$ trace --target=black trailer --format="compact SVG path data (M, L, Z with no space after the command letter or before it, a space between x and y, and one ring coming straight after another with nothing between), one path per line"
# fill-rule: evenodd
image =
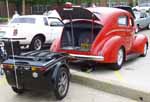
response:
M67 59L68 55L61 53L56 53L45 50L46 51L33 51L16 56L18 55L15 55L9 56L8 59L3 62L3 69L5 73L7 81L12 88L13 91L19 94L20 94L27 90L50 90L54 91L55 95L57 99L61 99L65 97L68 91L69 86L70 76L69 68L67 64Z

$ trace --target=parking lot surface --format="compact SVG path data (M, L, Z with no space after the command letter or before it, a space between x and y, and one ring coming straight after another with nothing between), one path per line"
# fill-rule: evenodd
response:
M138 87L143 89L150 90L150 77L149 79L150 73L150 50L149 48L148 53L146 57L138 57L128 61L124 63L124 64L121 70L115 71L109 69L104 65L98 65L96 66L94 71L89 73L86 74L89 74L98 79L98 78L102 78L110 80L118 81L120 82L129 84L129 85ZM142 31L141 31L137 34L143 34L147 35L150 39L150 30L144 30ZM77 68L77 66L73 66L74 68L75 69L80 70L80 64Z
M148 53L146 57L138 57L129 61L125 62L121 70L117 71L114 71L107 69L105 65L98 65L93 72L87 73L97 78L97 79L102 77L105 79L113 80L123 82L121 83L126 83L130 85L145 89L150 90L150 80L149 76L150 70L150 60L149 62L150 56L150 50L148 50ZM118 96L102 92L94 89L88 88L84 86L78 85L80 84L71 83L69 92L67 96L62 102L78 102L76 101L83 102L97 102L101 101L106 102L131 102L129 101L134 102L134 101ZM46 93L44 93L28 92L20 96L15 94L8 85L6 81L3 77L0 76L0 102L20 102L20 101L24 102L28 101L29 102L39 101L40 102L48 102L46 101L54 102L56 101L53 95ZM144 30L142 31L141 31L137 34L144 34L148 36L150 39L150 30ZM79 70L80 67L76 66L75 66L74 70L75 69Z
M29 91L21 95L18 95L12 91L10 87L7 83L4 77L0 77L0 102L137 102L133 100L132 100L122 97L110 94L100 91L90 88L77 84L73 83L70 84L70 88L68 94L64 99L60 101L56 101L55 97L54 96L51 92L33 92Z

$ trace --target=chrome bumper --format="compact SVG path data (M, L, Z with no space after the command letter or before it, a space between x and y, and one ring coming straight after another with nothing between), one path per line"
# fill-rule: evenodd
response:
M102 56L97 56L85 55L71 54L69 54L71 57L72 58L84 60L88 60L99 61L104 61L104 57Z

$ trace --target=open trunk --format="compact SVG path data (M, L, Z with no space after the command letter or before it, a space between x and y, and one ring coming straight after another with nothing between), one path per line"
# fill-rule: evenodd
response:
M93 42L99 33L102 27L102 25L95 23L90 22L92 21L76 21L71 23L71 22L66 24L64 28L63 34L62 35L61 44L61 48L67 50L74 50L85 51L89 51Z

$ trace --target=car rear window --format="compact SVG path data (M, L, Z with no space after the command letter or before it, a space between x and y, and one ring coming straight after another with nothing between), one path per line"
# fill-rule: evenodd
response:
M118 19L118 25L125 26L129 25L128 24L128 19L127 18L129 17L125 16L120 16Z
M35 18L14 18L14 21L13 19L11 23L27 23L34 24L35 22Z

